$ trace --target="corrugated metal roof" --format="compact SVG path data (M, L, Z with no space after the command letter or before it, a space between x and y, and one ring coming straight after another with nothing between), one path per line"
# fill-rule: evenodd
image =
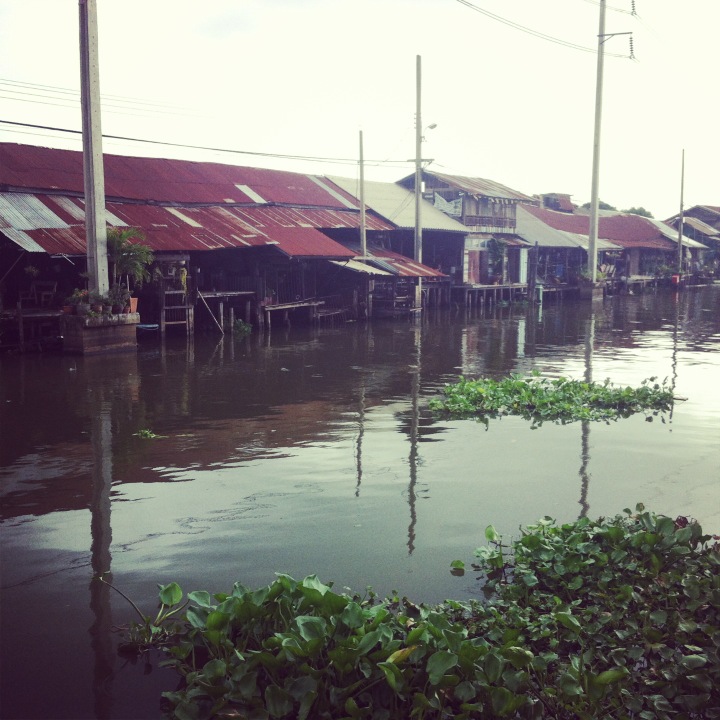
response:
M527 211L526 206L520 205L516 208L516 233L533 245L536 241L539 247L556 248L582 248L587 250L589 240L588 236L577 233L559 230L546 223L531 212ZM618 245L598 237L598 250L620 249Z
M364 197L366 206L395 225L405 229L414 228L415 222L415 199L414 192L395 183L389 183L374 181L364 181ZM428 230L437 230L457 232L467 236L468 228L461 223L439 210L430 202L422 200L421 213L422 228ZM360 195L359 180L334 176L328 178L348 193L356 197Z
M598 239L607 240L623 248L642 248L669 251L674 248L673 234L677 234L671 227L660 221L628 213L617 213L610 215L605 215L598 218ZM587 238L589 233L589 216L582 214L569 214L532 206L524 206L517 211L524 210L550 227ZM684 236L682 244L694 247L705 247L688 238Z
M703 221L693 217L683 217L683 223L688 225L706 236L711 237L720 236L720 230L718 230ZM672 226L676 226L674 222Z
M267 206L241 207L229 206L185 207L109 202L107 206L114 225L136 227L145 233L147 244L155 251L186 251L273 246L290 257L324 257L339 258L352 257L355 253L322 233L320 228L359 228L360 213L319 208L294 208ZM72 207L59 196L35 195L31 204L1 202L13 194L0 194L0 230L24 249L35 252L42 250L52 254L86 254L84 222L72 217L64 208ZM369 229L385 230L391 227L379 218L368 217ZM73 198L64 198L72 204Z
M396 276L434 278L447 278L445 274L429 266L425 265L394 251L368 243L367 248L367 253L364 260ZM358 260L362 256L359 245L347 244Z
M485 197L492 199L503 199L535 203L537 199L508 187L492 180L474 177L469 177L424 171L424 176L435 178L450 186L474 196ZM414 174L398 181L405 186L408 182L414 183Z
M28 193L13 194L9 193L0 193L0 228L13 228L17 230L27 230L41 227L52 228L63 228L68 227L68 223L63 220L36 196Z
M357 201L340 188L316 176L277 170L244 167L226 164L157 158L129 157L104 154L105 196L112 198L165 201L181 203L234 203L257 204L259 196L264 202L327 207L341 209L358 208ZM57 190L84 194L82 152L0 142L0 186L38 190Z
M329 261L332 263L340 267L365 274L384 276L392 276L392 273L369 265L359 260L349 259L350 260L336 261Z

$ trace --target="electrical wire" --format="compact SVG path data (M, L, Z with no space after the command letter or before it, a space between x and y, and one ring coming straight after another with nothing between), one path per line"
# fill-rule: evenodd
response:
M632 10L626 10L622 8L614 7L606 5L606 9L609 10L634 16L638 16L635 9L635 1L631 0ZM584 0L584 1L599 7L601 3L597 0Z
M471 9L499 22L526 33L544 40L566 47L587 52L594 53L598 52L595 48L591 48L579 45L550 36L514 22L483 9L471 3L467 0L456 0L460 3ZM627 56L613 53L606 53L607 56L622 58L627 58Z
M334 164L348 164L357 165L358 161L356 158L338 158L294 155L242 150L178 143L117 135L103 134L103 138L112 140L150 144L205 151L238 154L259 157L320 162ZM0 124L28 128L39 129L54 132L61 132L76 135L82 135L82 131L71 129L5 120L0 119ZM364 163L375 166L407 166L409 161L395 160L371 160Z
M25 89L30 90L46 91L61 95L70 95L75 99L80 99L80 89L67 88L15 80L7 78L0 78L0 85L8 85ZM138 105L159 108L170 108L185 112L194 113L191 108L162 102L152 101L120 95L110 95L102 93L100 98L103 100L116 102L129 105Z

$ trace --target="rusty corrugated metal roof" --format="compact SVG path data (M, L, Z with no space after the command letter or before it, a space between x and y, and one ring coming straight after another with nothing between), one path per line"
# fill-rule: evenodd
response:
M358 202L354 197L327 179L319 176L275 170L216 163L157 158L129 157L104 154L105 193L108 198L206 204L232 203L253 204L275 203L359 210ZM0 142L0 188L63 191L67 194L84 194L82 152Z
M413 259L391 250L376 245L368 242L365 261L374 264L394 275L408 277L444 278L448 276L429 266L417 262ZM347 244L357 259L361 259L361 250L359 245Z
M629 213L617 213L610 215L603 215L598 218L598 237L625 248L643 248L670 251L675 247L672 237L674 230L669 226L656 220ZM584 214L570 214L539 207L525 205L524 209L543 222L555 229L588 237L589 232L589 216ZM695 242L688 238L683 238L683 244L691 245Z
M351 252L322 233L321 229L360 229L359 201L326 177L213 163L104 155L107 221L112 227L133 226L142 230L154 251L182 251L271 246L292 257L350 258ZM8 191L0 193L0 230L21 247L32 252L85 254L83 163L80 152L4 143L0 143L0 190ZM370 212L365 215L367 230L392 230L394 225Z
M271 246L291 257L327 257L338 258L353 257L354 253L321 232L321 228L359 228L359 213L319 208L296 208L265 206L244 207L228 206L189 207L109 202L110 225L137 227L145 233L147 244L155 251L189 251ZM81 199L55 196L0 193L0 231L28 251L56 254L81 255L86 253L84 213ZM368 216L368 228L384 231L390 227L384 221Z

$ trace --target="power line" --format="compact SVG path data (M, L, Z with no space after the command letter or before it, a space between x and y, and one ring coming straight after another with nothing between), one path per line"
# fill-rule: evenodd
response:
M79 89L67 88L15 80L7 78L0 78L0 84L4 84L22 88L24 89L43 90L58 94L70 95L79 100L80 94ZM126 96L106 94L103 93L100 98L111 101L116 101L127 104L144 105L149 107L168 108L172 108L176 110L181 110L185 112L192 111L191 108L162 102L152 101Z
M614 7L606 5L606 9L617 12L637 16L635 5L635 0L631 0L631 10L626 10L622 8ZM601 3L597 0L584 0L584 1L597 6L600 6Z
M103 134L103 138L121 141L134 142L213 152L219 152L254 156L259 157L307 161L340 164L351 164L355 165L359 162L357 158L338 158L294 155L241 150L179 143L115 135ZM0 119L0 124L65 133L76 135L81 135L83 131L71 129L5 120ZM370 160L365 164L380 165L397 165L406 166L409 161L395 160Z
M0 79L0 99L72 109L79 109L80 103L80 93L72 90L6 80ZM102 96L102 108L111 114L145 117L149 115L168 115L201 118L201 113L189 112L184 108L167 104L146 102L140 100L124 99L119 96Z
M550 36L514 22L483 9L471 3L467 0L456 0L467 7L513 28L542 39L573 49L580 50L585 52L596 53L596 49L579 45ZM625 58L628 56L610 53L604 54L614 57Z

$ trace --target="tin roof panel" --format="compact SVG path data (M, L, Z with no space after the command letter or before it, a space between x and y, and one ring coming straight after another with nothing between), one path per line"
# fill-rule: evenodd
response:
M356 199L328 180L311 175L261 168L244 167L228 164L156 158L118 156L105 153L104 158L105 192L107 197L120 199L151 200L184 203L225 203L229 201L248 204L262 202L331 207L339 209L357 208ZM0 142L0 184L14 189L59 190L80 194L84 193L82 152Z

